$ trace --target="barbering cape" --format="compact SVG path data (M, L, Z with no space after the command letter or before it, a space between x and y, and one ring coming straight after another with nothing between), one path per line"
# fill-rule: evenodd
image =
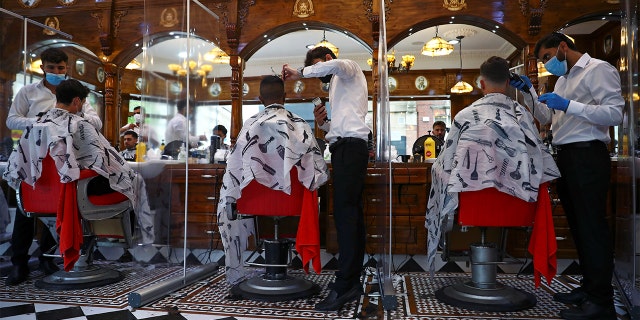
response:
M220 193L217 217L224 249L227 281L232 284L237 283L249 276L243 266L242 252L247 249L248 236L254 233L253 219L245 219L229 221L226 215L227 206L241 197L242 189L254 180L267 187L291 194L290 172L293 167L297 168L298 178L304 187L312 191L316 190L328 180L328 170L312 130L305 120L278 105L272 105L248 119L244 124L240 132L235 145L231 147ZM317 256L302 259L305 265L311 259L319 261L319 239L317 245ZM317 226L307 231L318 233ZM308 226L300 224L298 228L310 228Z
M42 174L42 161L48 153L55 162L61 182L65 183L78 180L81 169L89 169L108 179L111 188L127 196L132 203L142 234L142 243L153 243L154 239L153 226L153 220L148 203L147 195L143 179L132 170L120 155L98 131L87 121L81 117L62 109L54 108L48 111L33 124L27 127L23 133L16 148L9 157L7 169L2 176L12 188L17 189L23 181L33 187ZM79 248L79 244L74 242L71 246ZM60 235L64 237L64 229ZM61 252L66 249L61 246Z
M428 230L428 245L427 252L430 271L434 272L434 262L441 235L445 226L453 222L455 210L458 206L458 192L475 191L491 187L529 202L535 202L538 197L538 188L541 183L560 177L559 171L552 157L542 143L530 113L521 105L506 95L495 93L487 95L465 108L456 115L445 145L432 167L432 182L427 209L425 226Z

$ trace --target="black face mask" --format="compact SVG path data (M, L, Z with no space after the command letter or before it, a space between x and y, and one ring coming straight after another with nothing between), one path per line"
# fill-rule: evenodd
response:
M322 83L328 83L330 82L333 75L331 74L328 75L320 77L319 78Z

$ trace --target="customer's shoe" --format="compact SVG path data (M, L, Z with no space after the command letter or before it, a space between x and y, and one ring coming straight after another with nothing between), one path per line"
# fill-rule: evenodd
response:
M558 302L561 302L567 304L572 304L579 305L587 299L587 295L580 286L567 293L557 293L553 295L553 299Z
M613 320L618 319L613 304L605 305L599 305L587 300L578 307L562 310L560 313L561 318L570 320L587 319L609 320L609 319Z
M60 268L54 263L53 259L41 259L40 262L39 269L47 275L50 275L60 270Z
M362 289L360 284L353 287L342 295L338 295L336 291L332 289L327 297L323 300L315 305L315 310L320 311L335 311L340 309L343 305L356 299L362 294Z
M30 271L28 265L14 265L11 270L6 280L6 285L8 286L12 286L17 285L27 280Z

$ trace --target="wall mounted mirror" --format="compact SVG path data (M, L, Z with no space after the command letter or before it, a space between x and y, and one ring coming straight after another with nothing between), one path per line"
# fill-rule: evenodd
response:
M75 63L75 69L77 74L80 75L84 75L85 73L85 67L86 65L84 60L82 59L77 59Z

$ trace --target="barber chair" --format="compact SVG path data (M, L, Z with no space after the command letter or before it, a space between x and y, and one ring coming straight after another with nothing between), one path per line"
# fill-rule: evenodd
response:
M480 242L471 244L470 248L471 280L443 287L437 290L435 294L436 298L450 305L467 309L480 311L503 312L517 311L535 306L537 298L532 294L503 284L496 281L497 265L501 263L498 258L499 254L497 245L486 241L486 227L525 227L533 225L536 211L536 202L531 203L501 192L494 188L459 193L458 222L461 226L470 226L481 227L481 237ZM443 227L449 230L452 225Z
M92 264L92 254L96 245L103 245L129 247L134 243L132 227L136 224L132 221L132 206L128 198L123 194L112 190L98 195L88 194L93 184L102 177L92 170L81 170L79 180L66 183L62 183L53 159L47 155L42 164L42 174L33 187L23 182L16 192L18 205L26 216L40 218L55 235L56 219L59 206L64 200L77 202L77 210L80 215L81 229L83 241L79 258L71 271L67 272L61 270L35 282L36 287L55 290L82 289L106 285L117 282L123 279L123 275L118 271L107 268L98 267ZM76 200L67 198L70 193L73 197L73 192L65 193L65 188L77 188ZM48 254L48 256L60 257L60 255Z
M237 209L238 215L269 216L274 218L274 239L264 239L262 243L265 251L265 263L246 262L252 266L265 267L265 273L246 280L232 287L231 294L247 299L254 300L272 302L291 300L307 297L318 293L320 288L317 284L305 279L288 275L286 270L289 265L291 248L293 241L289 239L279 237L278 220L286 216L300 216L303 209L303 199L305 193L312 193L298 181L297 171L295 167L290 171L291 187L291 194L289 195L281 191L273 190L261 184L254 180L242 190L242 195L237 201ZM314 203L317 207L317 197L313 197Z

